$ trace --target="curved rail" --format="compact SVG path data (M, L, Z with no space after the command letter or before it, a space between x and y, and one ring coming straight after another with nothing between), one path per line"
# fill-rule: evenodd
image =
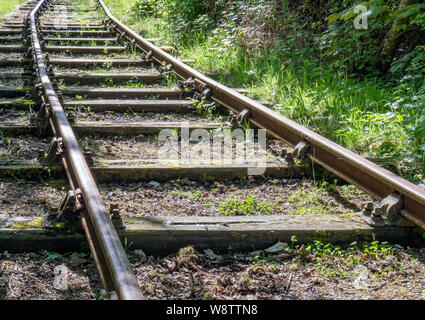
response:
M38 89L42 91L41 97L47 112L51 115L49 122L55 136L62 138L64 150L61 159L69 180L70 186L77 196L76 204L82 211L82 223L102 282L106 290L111 291L115 290L119 299L132 300L144 298L139 289L137 280L131 269L129 262L113 224L106 213L106 209L96 184L84 157L80 150L75 136L61 104L49 79L37 31L37 20L41 10L46 8L49 0L41 0L31 13L29 19L31 34L32 51L34 64L39 80Z
M253 124L266 130L271 134L292 146L296 146L299 142L307 142L309 148L307 154L310 159L348 182L357 186L377 199L381 200L395 192L400 193L402 204L401 214L407 219L425 229L425 190L413 184L391 172L302 126L253 100L248 98L229 88L207 77L173 57L140 36L115 18L102 0L98 0L100 5L108 17L109 21L117 31L131 41L158 63L165 63L171 65L175 74L184 80L191 79L196 90L203 92L208 88L211 99L237 112L241 112L248 109L250 113L250 119Z

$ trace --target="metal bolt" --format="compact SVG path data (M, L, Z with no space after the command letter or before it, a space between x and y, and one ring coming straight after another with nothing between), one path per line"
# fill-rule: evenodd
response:
M119 208L118 204L111 204L110 206L110 210L111 220L114 226L117 230L121 229L125 229L125 227L123 221L121 217Z
M374 203L372 201L368 201L365 205L363 209L364 214L368 215L372 215L371 214L374 209Z
M111 217L112 219L116 219L121 218L120 213L119 207L118 204L111 204L110 207L110 211Z
M293 163L294 161L293 153L291 152L287 152L287 153L285 157L285 161L289 163Z
M90 149L88 148L84 148L84 156L88 165L91 167L95 166L94 165L94 162L92 153Z

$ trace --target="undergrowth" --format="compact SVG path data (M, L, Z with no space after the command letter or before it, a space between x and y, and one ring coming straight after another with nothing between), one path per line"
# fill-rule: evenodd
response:
M424 169L425 159L425 84L424 80L425 64L424 28L425 24L425 7L419 3L402 10L398 9L399 1L371 1L366 3L369 29L356 30L353 26L355 1L319 1L315 3L305 0L271 1L256 0L236 1L210 0L202 2L191 0L178 1L168 0L109 0L117 15L149 37L161 38L159 45L176 46L179 57L196 59L195 68L204 72L215 73L217 80L231 87L246 87L250 89L250 97L271 102L271 108L324 136L392 170L421 186L425 185ZM401 26L404 30L399 48L393 62L385 72L380 69L376 58L394 21L400 16L407 17Z

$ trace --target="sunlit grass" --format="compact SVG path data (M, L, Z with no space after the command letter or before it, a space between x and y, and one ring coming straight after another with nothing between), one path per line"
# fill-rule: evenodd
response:
M390 90L385 88L383 84L376 79L359 81L344 75L338 75L333 70L316 67L311 65L307 62L302 66L287 65L272 58L250 56L242 49L232 44L227 44L213 37L200 44L179 48L180 54L187 58L192 58L196 60L196 68L202 71L219 73L217 79L221 82L232 87L246 87L251 89L250 96L258 100L271 102L271 106L274 110L347 147L366 156L373 158L386 157L402 147L407 136L402 125L402 116L388 106L394 97Z
M196 59L196 69L205 72L218 73L217 80L231 87L246 87L251 89L250 97L263 101L270 101L274 110L353 150L371 158L387 156L400 148L407 136L401 124L402 119L399 113L393 111L386 105L393 100L392 93L376 80L354 80L345 75L336 75L334 71L314 67L307 62L301 66L288 66L280 61L270 58L250 56L242 49L237 47L234 43L226 42L224 37L211 35L203 41L202 37L192 39L192 43L178 47L180 57ZM143 19L143 25L149 37L162 37L164 42L173 43L174 41L157 23L154 19Z
M132 28L143 29L149 38L161 38L160 45L171 45L178 49L178 57L183 58L194 59L196 69L202 72L214 73L218 81L231 87L243 87L251 89L249 95L253 99L270 101L270 107L277 112L362 155L380 161L384 159L394 159L393 164L409 161L420 143L414 140L412 129L414 116L406 117L413 109L408 104L396 103L400 98L393 88L377 78L365 79L355 79L342 72L318 65L313 58L300 63L285 61L276 52L266 52L256 55L240 47L225 30L217 29L207 33L194 32L182 39L162 21L153 17L140 18L133 14L130 8L136 0L107 0L117 15L127 22ZM413 181L421 183L421 172L416 165L405 176Z
M17 5L20 4L24 3L26 0L1 0L0 3L0 22L3 22L3 16L8 13L14 10Z
M125 10L130 8L133 7L136 2L136 0L108 0L104 1L109 7L109 8L117 13L123 13Z

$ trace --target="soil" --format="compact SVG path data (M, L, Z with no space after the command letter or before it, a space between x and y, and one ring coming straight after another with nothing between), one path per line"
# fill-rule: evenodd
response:
M102 59L143 59L144 55L145 54L139 53L135 54L127 53L117 53L113 52L115 53L108 53L107 55L101 54L69 54L53 53L49 54L49 58L51 59L55 59L70 58L71 55L73 58L77 58Z
M106 65L98 68L94 67L78 68L79 69L71 68L67 68L58 66L54 69L58 72L63 73L102 73L106 72L111 73L142 73L155 72L155 74L158 70L153 68L139 67L124 67L120 68L114 67L109 67Z
M23 111L24 110L19 110L12 108L6 107L8 108L1 108L0 106L0 122L15 123L24 123L29 121L29 112Z
M230 214L242 215L251 214L335 214L355 220L358 213L371 198L358 189L350 186L338 186L330 188L318 188L311 180L264 180L259 178L251 181L227 182L222 181L198 183L185 179L179 181L173 180L163 184L153 181L145 183L121 184L112 184L100 185L101 193L107 207L112 203L118 204L123 216L215 216ZM234 210L225 211L230 208L234 208Z
M25 69L20 67L0 67L0 74L3 73L21 73L25 72Z
M29 84L27 83L29 82L24 81L21 79L0 79L0 87L23 87Z
M71 88L91 89L96 88L112 88L109 85L101 83L94 85L86 84L82 85L78 83L68 84L64 84L62 83L59 88L61 89L70 87ZM175 84L174 86L172 85L168 86L158 83L154 83L144 84L140 82L133 82L133 86L134 85L138 88L175 88ZM114 84L113 88L132 88L124 83L117 83L119 84ZM66 96L64 93L65 101L70 100L75 100L76 96L72 97ZM121 72L122 69L117 68L115 69L108 70L108 71L115 72Z
M128 252L129 259L135 272L145 299L172 300L176 299L193 300L207 299L222 300L346 300L369 299L425 299L425 249L406 248L396 245L379 245L389 249L389 252L371 255L365 254L363 250L355 250L349 254L339 255L326 254L319 257L309 254L303 256L304 249L299 247L293 250L282 260L275 255L266 255L262 252L217 254L213 252L197 252L191 248L183 248L177 253L163 258L144 255L143 250ZM57 254L52 252L17 254L4 253L0 253L0 299L17 300L44 299L77 299L82 300L103 298L100 284L92 261L86 253ZM67 273L67 288L55 289L55 270L59 266Z
M350 259L363 253L358 251L343 257L326 255L311 262L302 262L297 251L284 261L267 257L268 261L261 261L257 251L250 254L231 254L222 256L222 263L218 258L214 261L199 253L190 254L190 249L181 250L179 255L160 259L149 257L147 261L134 264L142 291L147 299L204 299L235 300L239 299L300 300L318 300L397 299L425 299L425 249L408 249L398 246L393 246L391 254L361 258L355 263L349 263ZM138 260L145 260L142 253L136 251Z
M223 153L223 144L221 149L214 149L212 145L212 139L199 142L192 142L187 146L180 147L171 143L169 144L164 141L160 141L156 136L140 134L132 137L118 136L99 136L88 135L80 137L79 142L82 149L90 149L94 156L94 160L101 166L102 160L158 160L165 164L174 165L182 154L182 161L186 164L212 164L212 163L225 165L228 164L243 164L253 160L258 159L260 155L248 150L251 154L242 154L238 159L237 154L238 150L245 152L245 144L233 141L232 150L232 158L228 160L225 159ZM266 162L281 165L271 153L266 153ZM185 161L181 151L188 147L189 158ZM205 151L208 150L210 154L206 156Z
M87 262L87 259L82 258L76 263L77 258L72 259L75 255L70 254L63 256L57 254L58 258L53 259L54 254L47 252L45 254L41 253L9 254L5 252L0 254L0 299L13 300L67 300L76 299L80 300L95 299L101 291L101 287L94 264ZM55 285L55 270L57 275L61 269L66 270L67 278L67 288Z
M23 59L24 57L25 56L21 53L0 53L0 60L17 59Z
M64 183L57 182L50 184L46 182L38 182L25 180L9 179L0 179L0 216L4 217L27 216L42 216L47 213L53 208L59 208L66 194L65 190L67 190Z
M42 139L32 136L20 136L16 137L0 137L0 160L30 160L38 157L41 150L46 151L49 145L50 139L46 138Z
M94 121L114 121L125 122L142 121L146 123L153 122L185 122L208 123L212 121L217 124L217 119L213 119L211 120L204 117L200 117L193 113L182 114L172 113L161 114L157 113L130 113L132 114L124 113L117 113L111 112L107 113L95 112L90 113L79 111L81 112L75 113L77 120Z

